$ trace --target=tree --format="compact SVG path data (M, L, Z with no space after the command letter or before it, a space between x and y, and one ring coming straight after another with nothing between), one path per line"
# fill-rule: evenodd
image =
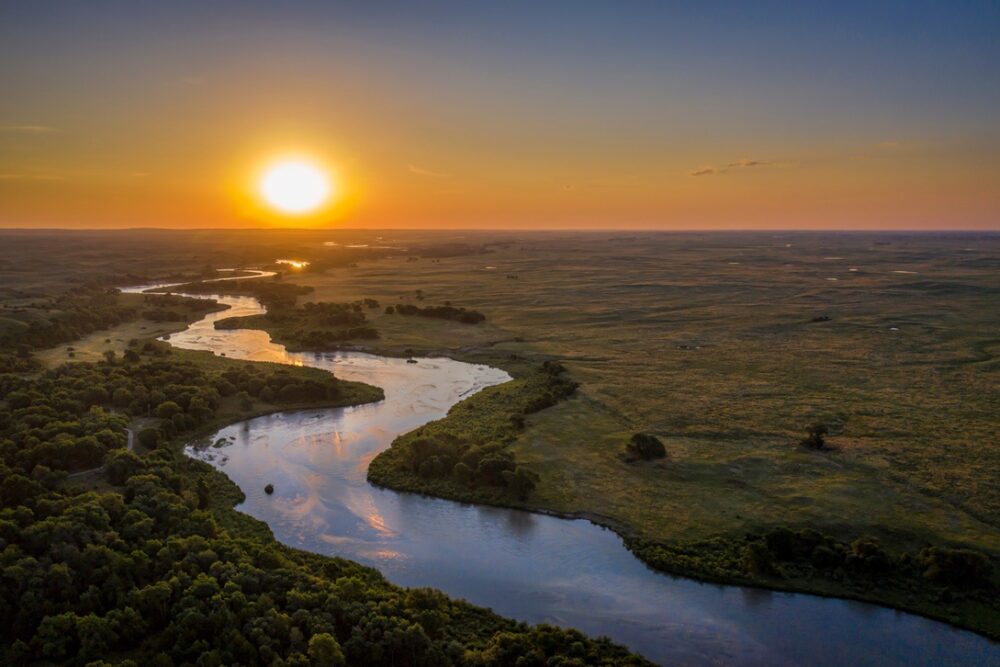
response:
M144 467L142 459L132 452L123 450L114 450L107 455L105 466L105 470L108 480L113 484L117 486L123 485L131 475ZM150 430L158 434L154 429L148 429Z
M174 401L164 401L157 406L156 411L156 416L165 419L170 419L176 414L183 412L182 408Z
M112 392L112 403L115 407L124 408L128 406L133 400L133 395L127 388L121 387Z
M828 449L825 440L825 436L828 432L828 427L822 423L818 422L809 427L807 433L807 437L800 441L800 445L810 449L819 450L823 450Z
M236 398L241 410L248 411L252 409L253 405L253 401L250 395L245 391L241 390L236 394Z
M503 475L508 487L519 500L525 500L536 487L539 478L537 474L526 469L522 466L518 466L515 471L504 471Z
M147 449L153 449L157 447L160 441L161 435L159 430L154 428L144 428L138 434L137 439L140 445Z
M631 438L629 442L626 446L626 458L631 461L640 460L647 461L666 457L666 448L661 441L653 435L645 433L636 433Z
M340 645L334 637L328 633L318 633L311 637L308 644L308 654L312 661L312 664L318 667L339 667L345 664L343 652Z

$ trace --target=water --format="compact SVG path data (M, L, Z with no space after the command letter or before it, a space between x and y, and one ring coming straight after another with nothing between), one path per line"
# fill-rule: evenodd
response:
M169 339L181 348L208 350L236 358L304 365L330 370L342 378L382 386L387 398L379 403L348 408L275 414L235 424L188 448L188 453L221 469L243 489L247 497L240 510L267 523L282 543L314 552L345 557L380 569L390 580L405 586L430 586L530 623L548 622L578 629L592 635L606 635L661 664L710 665L1000 665L1000 645L979 636L913 615L863 603L702 583L652 572L626 550L617 534L585 521L561 519L519 511L474 506L375 488L364 479L368 463L399 434L445 415L449 407L475 391L510 379L503 370L440 358L421 358L415 363L358 353L289 353L260 330L215 331L216 319L263 312L255 298L212 296L232 308L210 315ZM267 482L276 487L273 496L263 492Z

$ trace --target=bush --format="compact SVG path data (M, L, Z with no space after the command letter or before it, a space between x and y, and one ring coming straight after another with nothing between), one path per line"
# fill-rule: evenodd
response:
M139 431L137 438L139 444L147 449L154 449L159 445L161 437L161 433L158 429L152 428L146 428Z
M630 461L641 460L647 461L666 457L666 449L662 442L656 437L650 434L642 433L636 433L631 438L629 442L626 446L626 459Z
M106 459L105 468L107 479L113 484L117 486L124 485L129 478L138 471L144 469L144 464L141 458L132 452L120 450L110 452Z
M175 401L164 401L157 406L156 411L157 417L164 419L170 419L175 415L184 411Z
M818 450L824 450L828 449L825 440L825 436L828 432L828 427L822 423L815 423L807 430L807 437L800 441L800 445L809 449Z
M971 586L980 586L989 584L993 569L992 563L986 555L972 550L934 547L922 551L918 559L924 570L923 575L926 579L941 583Z

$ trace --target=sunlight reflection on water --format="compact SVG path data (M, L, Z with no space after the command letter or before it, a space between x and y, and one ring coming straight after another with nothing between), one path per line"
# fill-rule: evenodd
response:
M375 488L364 479L368 463L399 434L445 415L450 407L469 394L511 378L503 371L442 358L421 358L415 363L358 353L289 353L260 330L214 330L216 319L263 312L254 298L213 296L232 308L210 315L169 339L174 346L224 353L229 357L311 366L335 372L338 377L376 384L385 390L386 400L365 406L275 414L235 424L188 448L188 453L224 470L247 494L239 509L269 524L278 540L297 548L349 558L378 568L392 581L407 586L431 586L524 621L556 623L614 639L663 664L820 665L903 665L1000 664L1000 646L979 636L909 614L857 602L695 582L654 573L631 555L616 534L582 520L572 521L518 511L474 506ZM266 483L274 483L274 495L263 492Z

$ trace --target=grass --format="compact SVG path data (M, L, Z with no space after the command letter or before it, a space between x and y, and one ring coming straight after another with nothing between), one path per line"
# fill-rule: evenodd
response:
M992 473L1000 463L996 415L1000 413L998 339L1000 290L994 284L1000 237L841 235L638 235L627 239L582 235L529 236L484 258L476 255L417 262L386 260L301 278L316 290L309 299L414 299L411 289L421 289L427 304L450 302L485 312L490 320L475 332L443 326L430 330L384 316L372 318L382 337L376 349L430 351L503 365L509 356L547 355L563 360L582 386L578 396L533 416L513 447L518 460L542 476L528 503L498 502L598 520L636 543L644 540L676 550L695 544L730 544L747 533L779 526L814 528L848 541L860 535L876 535L889 549L912 552L933 544L975 548L1000 559L1000 479ZM698 576L874 600L952 621L998 636L1000 629L975 602L958 609L936 600L937 591L856 590L841 582L804 577L775 580L721 573L704 564ZM652 464L626 464L618 454L636 431L655 432L667 445L668 459ZM830 425L832 452L809 452L796 445L816 420ZM683 558L660 558L658 566L694 575L699 571ZM437 494L460 498L467 494L453 488Z
M892 550L913 550L930 543L969 546L1000 558L1000 423L1000 287L1000 235L806 234L460 233L471 252L409 261L401 251L376 260L334 261L327 270L287 278L316 290L299 301L351 301L372 297L384 304L442 305L445 301L486 313L488 322L476 325L372 313L369 318L382 337L366 346L398 355L433 352L511 368L528 360L559 358L582 385L576 397L534 415L511 447L542 479L527 503L536 510L586 515L614 528L633 541L663 545L668 569L685 570L683 550L697 543L707 555L717 542L726 546L747 532L778 526L818 529L842 539L874 533ZM266 255L274 234L199 235L193 241L220 251L222 257ZM625 464L618 455L631 433L652 432L666 443L668 458L652 464ZM316 259L347 251L321 246L336 233L288 234L274 256ZM451 233L352 232L361 242L410 247L412 257L431 243L456 239ZM759 580L762 585L849 596L873 595L824 580L793 577L782 582ZM883 590L881 601L941 617L989 617L983 610L948 611L949 603L909 602ZM795 445L816 420L830 425L832 452L805 452ZM16 258L0 264L0 275L18 277ZM704 566L700 576L712 578L712 567Z
M459 358L546 355L562 359L582 386L580 400L537 415L517 447L554 481L544 501L560 508L576 505L614 517L640 533L666 538L739 531L751 525L796 524L874 528L902 539L953 540L997 552L1000 548L1000 479L991 473L1000 463L996 414L1000 414L1000 362L996 359L1000 292L992 283L1000 238L845 235L639 235L619 239L599 234L530 235L493 253L409 262L391 259L299 278L314 289L313 300L375 298L388 304L421 288L427 304L450 302L487 313L488 322L476 327L382 316L372 318L382 337L378 349L450 352ZM656 433L670 452L665 469L622 468L615 457L627 436L639 430ZM809 424L821 420L831 424L832 454L800 452L796 446ZM659 501L640 513L631 511L631 496L642 493Z
M196 308L185 307L183 303L171 308L184 316L185 320L157 322L141 318L125 322L111 328L93 333L71 343L58 345L51 348L36 351L35 356L45 367L54 367L66 362L94 362L103 360L106 351L111 351L120 357L128 347L131 340L154 338L184 330L190 322L201 318L208 312L200 306ZM150 306L145 305L145 295L128 293L118 295L118 301L121 305L137 307L140 313Z

